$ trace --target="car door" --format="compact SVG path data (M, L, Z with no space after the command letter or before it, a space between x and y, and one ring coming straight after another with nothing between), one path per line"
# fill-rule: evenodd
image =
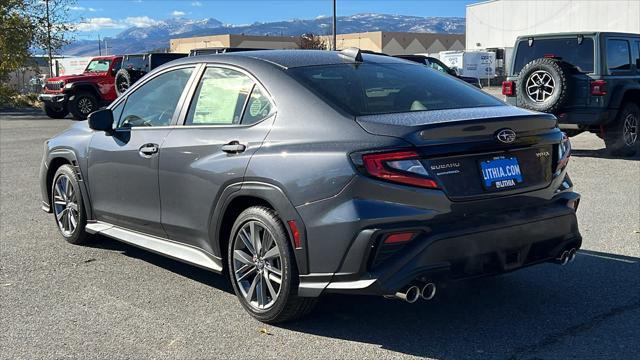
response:
M94 213L97 220L158 236L167 236L160 224L160 204L158 180L158 160L160 153L160 148L176 119L183 94L191 77L194 73L195 65L167 70L149 79L137 87L113 108L114 116L114 131L108 134L101 132L94 135L89 147L88 164L88 181Z
M192 97L189 109L183 109L183 126L177 126L167 137L162 147L159 168L159 178L163 226L170 238L215 253L210 247L209 226L213 209L219 196L226 187L242 180L250 158L261 145L275 119L275 107L267 91L252 76L240 69L216 66L209 66L204 70Z

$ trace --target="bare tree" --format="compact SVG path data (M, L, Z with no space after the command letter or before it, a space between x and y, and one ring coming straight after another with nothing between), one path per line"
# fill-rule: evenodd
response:
M76 4L76 0L24 0L28 2L28 12L34 26L33 41L32 46L46 51L48 57L49 69L52 68L53 55L66 45L72 41L72 36L73 26L70 22L70 16L69 12L71 7Z
M307 33L300 36L300 49L311 49L324 50L328 49L326 41L320 36L316 35L312 33Z

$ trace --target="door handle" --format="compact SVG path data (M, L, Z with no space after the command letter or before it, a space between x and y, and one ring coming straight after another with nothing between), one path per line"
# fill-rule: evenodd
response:
M229 142L228 144L222 145L221 150L227 153L235 154L243 152L246 150L246 146L234 140L234 141Z
M152 155L157 153L159 149L157 144L148 143L143 145L139 148L139 152L140 156L147 158L152 156Z

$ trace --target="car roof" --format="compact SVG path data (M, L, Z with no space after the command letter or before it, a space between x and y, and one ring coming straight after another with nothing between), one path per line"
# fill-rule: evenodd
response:
M195 57L188 57L172 62L172 64L182 64L208 62L223 62L240 63L257 61L270 63L284 69L300 67L326 65L357 63L354 59L348 57L338 51L316 50L257 50L253 51L236 52L220 54L202 55ZM362 53L363 63L388 63L407 64L404 60L387 56Z
M636 33L609 32L596 32L592 31L590 32L586 31L584 32L569 32L549 33L535 34L518 36L517 41L527 39L531 37L536 38L541 38L562 37L582 35L608 35L628 37L628 36L633 37L639 37L640 34Z

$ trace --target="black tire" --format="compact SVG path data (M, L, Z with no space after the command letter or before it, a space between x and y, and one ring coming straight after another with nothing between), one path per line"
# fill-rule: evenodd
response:
M636 103L626 102L621 108L615 121L608 125L604 132L604 139L607 151L611 155L615 156L628 157L640 154L640 108Z
M80 92L73 95L69 98L68 104L68 108L74 119L78 120L82 120L86 119L89 114L94 111L98 110L98 102L95 96L88 92Z
M569 92L568 65L556 59L546 58L540 58L530 62L523 67L518 77L516 92L518 106L535 111L553 113L561 109L567 100ZM553 86L553 87L542 86L544 83L539 76L547 73ZM527 92L528 86L531 86L531 92L539 91L533 95ZM543 95L542 91L551 93L547 96Z
M119 69L115 76L115 89L118 96L120 96L133 84L131 75L127 69Z
M54 176L51 186L51 206L55 221L62 236L68 243L79 245L89 242L89 235L85 230L87 220L77 177L76 173L71 165L62 165L57 170ZM69 221L69 212L73 211L72 215L76 222L75 228L71 231L65 231L63 223ZM55 187L59 186L58 182L64 183L63 177L67 178L72 188L71 192L61 185L57 192ZM68 209L67 217L65 217L63 209ZM69 206L69 202L76 202L74 207ZM68 205L59 205L56 203L65 203ZM59 195L61 192L65 195L61 197ZM67 197L67 194L70 201L66 201ZM61 219L57 218L62 214Z
M297 297L298 273L290 241L283 224L272 209L260 206L255 206L244 210L237 218L233 226L228 244L228 262L229 276L235 292L241 304L253 317L262 322L271 324L294 320L307 314L312 310L316 302L316 298ZM277 297L271 306L265 309L258 309L244 297L236 280L236 269L234 257L235 244L242 241L239 235L242 228L251 222L259 224L271 234L280 251L281 281ZM254 269L258 269L257 262ZM256 275L258 270L253 270Z
M62 119L66 117L68 115L69 111L64 106L56 107L50 104L45 102L43 105L43 109L48 117L55 119Z

